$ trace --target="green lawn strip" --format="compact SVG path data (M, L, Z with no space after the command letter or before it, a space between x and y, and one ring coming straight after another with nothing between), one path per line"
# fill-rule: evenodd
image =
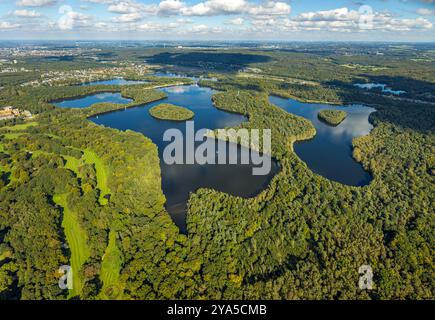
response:
M4 252L0 252L0 262L8 258L11 258L12 256L12 252L9 250L4 250Z
M88 149L84 151L84 158L87 163L95 165L96 174L97 178L97 186L100 191L99 201L101 205L106 205L109 201L103 196L110 194L110 190L107 185L107 170L103 162L96 153Z
M0 128L0 129L4 130L15 131L22 131L27 129L32 126L37 126L38 124L38 122L26 122L28 123L14 125L12 126L8 126Z
M7 139L11 140L15 139L24 134L26 133L5 133L4 135L5 139Z
M100 277L103 283L103 287L101 293L101 299L122 299L123 284L119 280L119 278L122 266L122 256L120 251L116 244L116 234L114 231L110 231L109 236L109 242L102 260L102 264L101 268Z
M62 224L71 253L70 262L73 272L73 288L70 292L69 296L74 297L81 294L83 286L83 280L80 275L79 271L85 262L90 256L90 251L87 245L87 236L85 231L80 226L77 215L68 208L67 199L68 194L58 194L53 197L53 201L58 205L63 206L63 219Z
M77 176L79 176L79 172L78 170L80 166L80 159L75 158L75 157L64 155L61 156L66 160L65 168L70 170L74 172Z

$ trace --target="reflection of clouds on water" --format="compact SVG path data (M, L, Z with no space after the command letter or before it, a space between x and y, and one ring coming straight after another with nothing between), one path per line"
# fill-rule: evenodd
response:
M393 94L398 95L406 93L406 91L400 90L393 90L385 85L387 84L375 83L370 83L362 84L358 83L353 85L355 86L362 89L370 90L376 88L381 88L382 92L390 93Z
M147 81L133 80L126 80L121 77L117 77L117 78L106 80L101 80L89 82L82 83L81 86L86 86L105 85L125 85L138 84L142 84L147 83Z
M252 168L261 166L239 165L166 165L163 160L163 155L165 148L168 143L163 141L164 132L168 129L178 129L185 134L185 122L162 121L152 118L149 114L149 108L160 103L170 103L183 106L195 112L194 125L196 130L203 128L215 129L235 126L246 120L244 116L225 112L216 108L212 103L212 90L208 88L202 88L195 85L189 86L178 86L169 88L158 89L168 94L166 99L139 107L101 115L97 118L91 118L96 123L122 130L130 129L141 133L150 138L158 146L161 163L162 187L167 200L167 208L177 224L185 229L184 219L185 205L190 193L202 187L212 188L235 196L250 197L256 195L266 187L270 180L279 170L277 163L272 161L272 169L269 175L263 176L252 176Z
M101 93L93 94L75 99L67 99L59 102L55 102L54 105L65 108L83 108L88 107L96 103L100 103L104 102L121 104L128 103L134 100L131 99L122 97L123 96L119 93L104 92L106 93Z
M100 94L94 95L95 98L101 100L105 99L113 95L115 97L116 95L114 94L106 93L102 93Z
M347 107L337 107L333 108L345 111L347 115L346 119L340 124L334 127L324 123L317 119L315 119L315 124L317 132L322 134L329 135L333 139L335 143L339 142L343 139L350 141L354 138L359 136L363 136L369 134L373 127L368 120L370 114L376 110L363 106L351 106Z
M372 127L368 120L369 116L375 109L359 105L339 106L303 103L295 100L270 96L270 102L280 107L287 112L303 117L311 121L316 129L316 134L314 138L310 140L296 143L295 150L301 159L307 163L311 170L329 179L346 184L359 186L367 184L371 179L370 175L364 171L361 165L352 158L352 140L356 137L366 135L371 131ZM342 110L347 113L347 117L342 123L337 126L331 126L318 119L318 111L328 109Z
M171 87L162 89L164 92L176 94L183 94L188 92L192 89L190 87L186 86L174 86L176 87Z
M168 93L181 94L187 93L191 92L195 94L201 94L205 93L209 95L213 92L210 88L202 87L199 86L195 84L196 85L181 86L177 86L162 88L161 90Z
M217 120L216 123L217 128L223 128L236 126L240 124L242 122L247 121L247 118L241 115L233 115L229 116L225 116Z
M177 204L187 200L189 193L203 187L211 188L225 192L236 196L249 197L255 195L265 187L271 177L275 175L279 168L276 162L272 161L270 157L265 156L264 161L271 161L272 165L270 174L265 176L256 176L252 175L252 168L259 166L251 164L241 165L241 156L242 152L247 152L249 156L249 149L238 146L234 159L237 164L228 165L229 153L229 145L235 145L226 143L226 160L225 164L218 164L218 158L220 154L217 151L217 145L215 145L215 161L216 165L210 164L201 165L197 164L189 165L166 165L162 160L161 162L163 189L168 197L167 201L169 205ZM209 142L215 143L214 139L210 139ZM252 151L253 154L258 155L256 151Z

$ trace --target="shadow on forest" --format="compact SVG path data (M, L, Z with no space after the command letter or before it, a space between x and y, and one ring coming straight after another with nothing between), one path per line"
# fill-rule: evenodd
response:
M402 95L411 98L417 98L423 100L431 101L430 98L424 99L426 97L424 95L432 96L432 102L435 102L435 83L410 78L401 76L397 76L393 77L391 76L379 75L361 74L360 76L368 79L368 83L377 83L386 84L390 88L394 90L401 90L407 92Z
M336 91L344 104L359 103L374 107L378 111L370 114L370 122L376 125L379 121L393 124L404 128L408 128L422 133L426 133L435 129L435 106L427 103L412 101L412 99L430 102L435 102L433 99L429 99L435 91L435 84L405 77L378 76L366 75L360 75L366 78L369 83L380 83L385 84L394 90L402 90L407 92L407 95L394 96L386 94L381 94L381 90L368 90L357 88L351 83L336 81L327 82L326 84L344 89ZM355 79L354 83L359 83Z
M252 63L262 63L272 61L271 57L263 55L235 53L223 53L201 52L178 53L164 52L165 53L160 53L150 57L139 57L144 59L149 63L154 64L173 65L203 68L210 70L223 71L235 71L245 67Z
M282 276L284 273L295 269L297 265L299 258L293 255L291 255L287 257L286 261L282 264L276 267L271 271L266 273L258 274L253 275L245 279L244 280L244 285L249 284L251 285L257 283L255 282L264 281L262 282L267 281L274 280Z

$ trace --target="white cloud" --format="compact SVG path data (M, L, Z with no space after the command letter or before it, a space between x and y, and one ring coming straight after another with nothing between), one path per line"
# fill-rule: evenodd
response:
M143 31L162 30L162 26L158 24L150 23L146 23L139 25L137 28L138 30Z
M289 15L291 12L291 8L289 4L282 2L278 2L268 1L263 4L259 6L252 6L248 9L248 13L252 15Z
M5 21L4 22L0 22L0 31L2 30L6 30L15 29L21 26L19 24L15 24Z
M118 3L112 4L108 7L108 11L114 13L124 14L131 13L136 13L141 9L137 6L132 4L133 3L124 2L120 2Z
M350 10L347 8L340 8L332 10L302 13L292 19L285 19L274 22L285 29L292 30L319 30L345 32L357 32L364 31L360 24L360 20L361 16L359 12L354 10ZM399 19L388 13L382 12L374 12L372 17L371 26L367 29L385 31L409 31L415 29L431 29L433 26L431 22L424 18L410 19ZM259 25L259 21L254 24Z
M245 0L211 0L199 3L190 7L185 7L180 10L182 14L190 16L207 16L225 14L233 14L242 13L247 8L248 4Z
M204 24L199 24L201 25L196 25L191 27L190 31L196 33L204 33L208 31L209 29L209 27L208 26Z
M199 3L190 7L185 7L180 10L182 14L190 16L203 16L220 15L237 14L260 15L288 15L291 11L291 6L284 2L266 1L260 5L255 4L248 2L245 0L210 0L208 1Z
M133 13L129 13L121 14L120 16L112 18L112 20L113 22L126 23L134 22L142 20L145 17L139 12L131 12Z
M41 13L38 12L33 10L27 10L23 9L25 10L16 10L12 12L12 16L13 15L17 17L26 18L32 18L41 17Z
M159 14L164 16L175 15L179 13L182 9L186 7L185 3L179 0L165 0L160 2L157 9L158 13Z
M233 19L229 21L230 24L235 25L242 25L244 23L244 19L240 17Z
M81 0L81 1L90 3L103 4L111 4L119 2L119 0Z
M77 6L77 13L72 9L65 12L57 22L46 20L44 28L50 27L65 30L79 28L90 30L95 29L103 32L118 31L151 31L155 33L182 34L196 33L201 34L223 33L232 36L241 31L245 33L253 32L261 36L272 34L289 35L293 32L316 31L354 33L357 40L357 33L367 33L367 37L371 37L370 32L379 39L381 32L387 32L401 34L405 32L432 30L433 26L430 20L435 10L431 7L418 9L414 11L421 16L417 18L402 18L397 14L386 12L374 12L372 26L369 30L360 28L360 12L345 7L329 10L306 12L290 17L291 7L288 0L197 0L195 5L191 1L183 0L81 0L82 4L89 3L104 5L111 16L96 22L91 16L82 13L90 13L95 6ZM29 18L41 16L40 10L29 10L58 3L66 3L66 0L16 0L17 5L29 8L16 8L24 10L17 10L10 12L10 16ZM40 19L19 19L29 31L33 31ZM1 29L10 29L19 26L11 23L2 23ZM212 16L228 16L221 20L216 18L212 26L207 18ZM221 21L220 25L213 26Z
M73 11L73 10L70 6L64 5L59 9L59 13L62 14L62 15L57 22L57 25L60 30L71 30L76 27L84 27L89 25L90 16L79 12Z
M57 0L20 0L16 2L16 5L22 7L24 6L29 7L43 7L55 5L57 2Z
M300 21L353 21L358 20L360 15L358 11L350 10L347 8L341 8L337 9L324 11L312 12L301 13L293 20Z
M433 10L425 8L418 8L416 12L421 15L426 16L435 16L435 10Z

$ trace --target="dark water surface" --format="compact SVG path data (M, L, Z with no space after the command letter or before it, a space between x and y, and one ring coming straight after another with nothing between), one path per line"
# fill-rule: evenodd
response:
M279 164L273 160L270 174L263 176L252 176L253 164L199 165L200 164L168 165L161 160L162 188L167 200L167 209L175 222L184 233L186 229L186 205L190 192L194 192L199 188L212 188L235 196L248 197L254 196L266 188L272 178L279 170ZM145 105L101 115L89 119L98 124L122 130L130 129L142 133L153 141L158 147L160 159L162 159L163 150L168 143L163 141L163 133L169 129L179 129L185 136L186 128L186 122L179 122L158 120L150 116L148 111L152 107L161 103L169 103L185 107L193 111L196 115L193 119L196 131L203 128L212 129L223 128L236 125L248 120L244 116L225 112L217 109L213 105L211 99L213 92L210 88L202 88L196 85L189 86L178 86L160 89L168 95L166 99ZM238 146L237 153L239 158L243 148Z
M312 140L295 143L295 152L314 172L334 181L353 186L362 186L371 182L371 175L362 168L352 157L352 138L370 133L372 126L367 119L375 109L359 105L338 106L304 103L294 100L271 96L270 102L293 114L304 117L312 122L318 132ZM244 116L225 112L214 108L211 98L214 90L194 85L178 86L159 89L169 95L166 99L145 105L92 117L90 120L98 124L122 130L128 129L142 133L153 141L158 147L160 159L163 158L163 150L170 142L163 142L163 133L169 129L179 129L185 136L187 123L159 120L151 117L148 112L150 108L164 102L186 107L195 113L194 121L195 131L203 128L214 129L235 126L248 119ZM186 229L186 204L190 193L200 188L212 188L236 196L253 197L266 188L272 178L279 170L279 164L273 160L269 176L252 176L253 164L200 165L198 164L168 165L161 160L162 188L167 200L166 206L173 219L184 233ZM133 100L124 98L118 93L101 93L54 103L60 107L83 108L99 102L128 103ZM317 116L318 112L324 109L344 110L348 117L338 126L331 126L319 120ZM99 84L123 84L124 79L113 79L106 83L89 83L86 85ZM244 148L237 145L237 158L240 159L240 155ZM200 144L196 142L195 149ZM165 76L175 76L170 74Z
M305 118L311 121L315 127L317 132L313 139L296 143L294 147L297 154L309 167L312 171L329 179L335 181L348 185L359 186L367 185L372 179L371 175L352 157L352 139L359 136L367 135L373 127L368 120L369 116L375 109L360 105L340 106L336 106L320 104L303 103L296 100L271 96L269 99L271 103L282 108L288 112ZM318 119L318 111L328 109L342 110L347 113L347 117L342 123L337 126L332 126L325 123Z
M125 104L129 103L133 101L132 99L122 97L121 93L104 92L106 93L99 93L93 94L78 98L62 100L63 101L52 102L55 106L63 108L85 108L97 103L101 103L105 102L108 103L121 104Z

